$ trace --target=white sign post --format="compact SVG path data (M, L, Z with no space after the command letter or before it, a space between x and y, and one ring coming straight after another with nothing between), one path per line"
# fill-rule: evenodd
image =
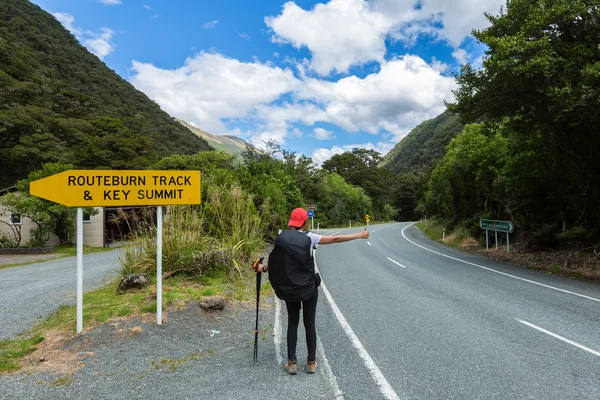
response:
M162 206L158 206L157 209L157 324L162 326L162 246L163 214L162 210Z
M77 208L77 277L77 288L76 311L76 330L78 334L83 330L83 317L82 313L83 307L83 209L80 207Z

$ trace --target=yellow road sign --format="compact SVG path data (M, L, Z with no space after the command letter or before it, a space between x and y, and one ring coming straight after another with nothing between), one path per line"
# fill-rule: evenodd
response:
M200 204L201 198L200 171L124 170L70 170L31 182L30 187L30 194L64 205L74 207L97 206L150 206L184 204Z
M370 217L367 213L365 216L365 219L367 222L370 221Z

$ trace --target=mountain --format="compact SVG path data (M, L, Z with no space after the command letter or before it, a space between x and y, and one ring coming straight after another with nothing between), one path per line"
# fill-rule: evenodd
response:
M420 175L421 173L426 172L445 155L445 148L449 144L450 140L463 130L464 125L461 124L459 115L446 110L444 113L430 120L425 121L415 128L405 137L389 152L384 157L380 166L390 169L397 173L402 174L411 172Z
M0 187L10 186L43 163L59 161L74 164L77 168L128 169L142 169L163 156L174 154L191 154L211 148L205 140L195 135L172 118L155 103L109 68L86 48L51 15L27 0L1 0L0 13L0 172Z
M247 147L252 145L242 139L232 135L214 135L195 127L187 122L175 118L175 120L191 131L197 136L207 141L208 144L218 150L221 150L231 154L236 155L241 159L241 154Z

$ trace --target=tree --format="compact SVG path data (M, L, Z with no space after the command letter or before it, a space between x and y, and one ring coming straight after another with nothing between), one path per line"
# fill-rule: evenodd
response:
M523 224L535 230L542 224L550 224L560 231L572 226L585 226L588 233L595 231L597 238L600 224L600 114L600 49L597 42L600 36L600 0L510 0L498 16L487 15L491 27L472 34L488 47L481 71L469 65L463 66L457 78L460 87L455 91L456 103L449 107L459 113L466 123L485 118L491 124L503 123L508 141L507 183L510 187L516 209L510 211L518 213Z
M425 197L426 209L428 213L450 218L456 223L466 219L485 214L498 218L501 212L499 199L497 195L497 181L506 161L506 139L498 134L489 137L485 135L482 124L474 124L465 126L464 131L450 141L446 155L432 174Z
M235 156L223 151L214 150L216 151L207 151L201 152L191 155L174 155L165 157L152 165L151 169L168 170L199 170L203 174L209 174L218 169L233 169L235 162Z
M61 244L66 244L71 243L74 235L76 213L75 209L54 203L31 195L29 191L29 186L30 182L68 170L73 169L73 165L58 163L48 163L43 165L41 169L33 171L29 174L28 178L18 181L16 185L18 192L10 193L4 196L0 197L0 203L13 212L25 217L29 218L35 223L37 227L31 234L33 239L29 246L39 246L44 244L48 239L50 233L56 234ZM97 210L87 207L84 210L91 215L97 214Z
M368 212L373 208L372 201L362 188L354 186L348 183L339 175L335 173L327 173L322 176L325 184L317 206L319 216L319 220L325 224L334 225L346 224L349 220L356 221L362 218Z
M369 210L373 213L383 213L385 204L393 202L392 194L389 188L393 186L396 176L394 172L388 169L380 168L379 165L382 159L381 154L374 150L360 149L356 148L351 151L335 155L323 163L323 169L329 172L333 172L341 176L349 183L361 187L371 197L375 210Z

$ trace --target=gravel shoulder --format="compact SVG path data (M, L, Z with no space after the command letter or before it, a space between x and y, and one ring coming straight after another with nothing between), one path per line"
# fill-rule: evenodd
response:
M273 297L267 297L261 306L259 317L259 360L253 361L255 310L253 304L230 304L223 312L209 313L201 310L195 301L180 310L167 312L167 322L160 327L154 323L155 314L105 324L83 333L61 346L62 352L34 353L35 360L33 368L27 368L16 374L0 375L0 399L69 399L92 398L133 399L162 399L166 398L189 399L332 399L334 395L321 374L309 375L302 371L303 363L299 362L300 372L295 376L288 375L279 364L274 341L275 304ZM81 368L70 373L63 371L49 371L44 365L53 366L53 357L61 357L60 353L68 353L80 363ZM299 342L298 352L305 352L304 342ZM303 332L299 332L299 338L304 337Z

